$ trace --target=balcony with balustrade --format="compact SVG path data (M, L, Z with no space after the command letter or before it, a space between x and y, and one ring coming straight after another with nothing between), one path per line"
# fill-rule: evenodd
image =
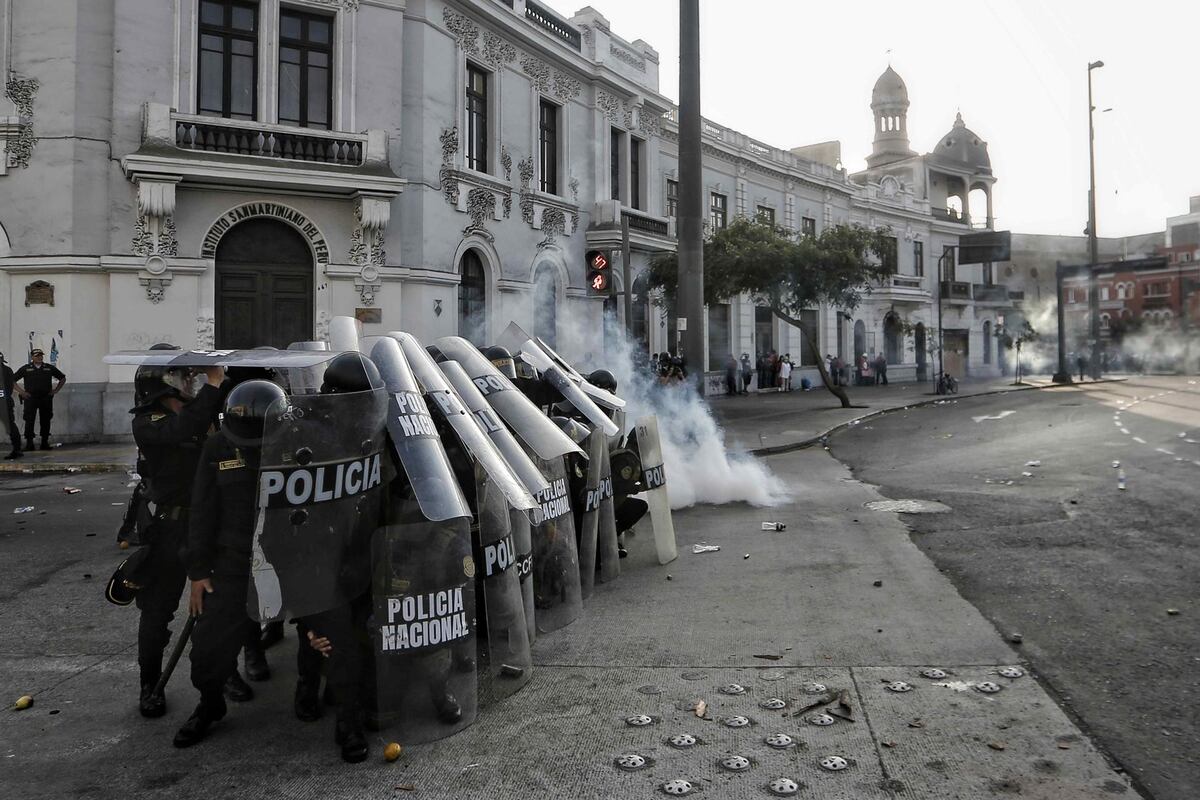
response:
M925 283L926 279L919 276L893 274L888 276L876 286L871 289L871 298L898 303L908 302L915 303L927 303L931 298L931 294Z

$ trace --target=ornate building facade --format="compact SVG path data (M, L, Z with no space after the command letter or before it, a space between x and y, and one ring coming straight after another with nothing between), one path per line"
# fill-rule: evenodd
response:
M513 320L554 342L571 358L600 358L621 334L621 303L586 293L584 255L589 248L620 249L622 221L629 222L635 337L647 351L670 350L675 326L636 280L655 253L673 248L677 156L672 104L659 92L657 52L645 41L623 39L590 7L565 20L533 0L118 0L107 3L0 1L0 59L6 81L0 111L0 347L12 362L39 345L72 377L58 407L63 439L127 436L132 370L102 365L103 353L168 341L187 347L242 347L321 337L332 315L355 314L369 334L404 328L426 340L453 332L490 342ZM898 239L896 275L850 315L835 309L812 309L803 331L784 325L746 298L709 309L707 366L720 368L726 355L773 350L807 361L802 335L818 336L823 353L886 352L898 378L924 373L938 293L936 259L970 227L969 195L980 187L991 198L986 146L958 123L929 156L907 151L907 92L890 68L876 88L877 143L866 172L850 175L840 165L836 142L785 151L706 120L704 181L714 227L739 215L767 217L800 233L846 222L893 226ZM996 309L988 275L958 269L946 280L969 288L947 292L971 368L989 368L975 342L982 320Z

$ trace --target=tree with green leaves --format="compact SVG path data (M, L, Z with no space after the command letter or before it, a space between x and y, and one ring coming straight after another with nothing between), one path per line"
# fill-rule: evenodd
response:
M895 245L889 229L850 225L830 226L815 236L796 235L787 229L739 217L723 229L715 232L704 244L704 289L706 305L722 302L745 293L772 310L773 315L802 330L800 312L824 305L852 311L872 287L892 273L884 263L884 256ZM661 291L659 302L674 308L678 275L678 259L676 253L665 253L650 263L648 285ZM803 336L827 389L839 398L843 407L852 407L844 387L832 384L815 336Z

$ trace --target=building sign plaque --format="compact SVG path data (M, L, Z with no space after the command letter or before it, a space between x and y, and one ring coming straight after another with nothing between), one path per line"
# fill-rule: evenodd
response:
M221 238L236 224L247 219L258 217L270 217L286 221L298 230L310 243L316 256L317 263L327 265L329 261L329 250L324 238L315 224L297 210L280 204L269 202L257 202L245 204L230 210L221 216L212 226L204 237L201 252L202 257L213 258Z
M34 304L47 304L54 307L54 286L48 282L43 280L38 280L33 282L25 287L25 306L28 307Z

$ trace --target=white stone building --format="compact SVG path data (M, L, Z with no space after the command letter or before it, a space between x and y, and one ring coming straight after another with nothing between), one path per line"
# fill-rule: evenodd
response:
M658 91L658 54L646 41L622 39L590 6L566 21L532 0L113 0L106 2L0 0L0 60L6 80L0 115L0 347L12 363L40 345L71 378L56 407L56 436L65 440L127 436L132 370L102 365L104 352L168 341L187 347L241 347L321 337L331 315L357 314L368 334L402 328L426 339L458 331L480 342L494 340L511 319L533 329L575 358L600 355L619 334L620 302L587 295L584 259L588 248L620 248L622 218L629 218L635 277L657 252L673 248L676 130L670 102ZM850 221L893 226L897 236L897 274L848 319L831 309L812 309L810 321L824 352L887 351L895 378L915 377L919 367L910 326L920 323L932 338L936 323L937 257L970 227L969 193L978 187L991 197L986 145L957 124L930 156L907 151L904 86L889 68L876 88L877 143L866 172L850 176L839 166L837 142L783 151L711 122L705 122L705 181L713 225L739 214L767 216L799 232ZM807 360L801 333L742 300L709 310L709 363L719 367L725 354L771 349ZM987 370L982 323L1003 303L978 267L949 272L946 327L961 332L972 370ZM649 351L668 350L673 324L642 292L635 294L634 333Z

